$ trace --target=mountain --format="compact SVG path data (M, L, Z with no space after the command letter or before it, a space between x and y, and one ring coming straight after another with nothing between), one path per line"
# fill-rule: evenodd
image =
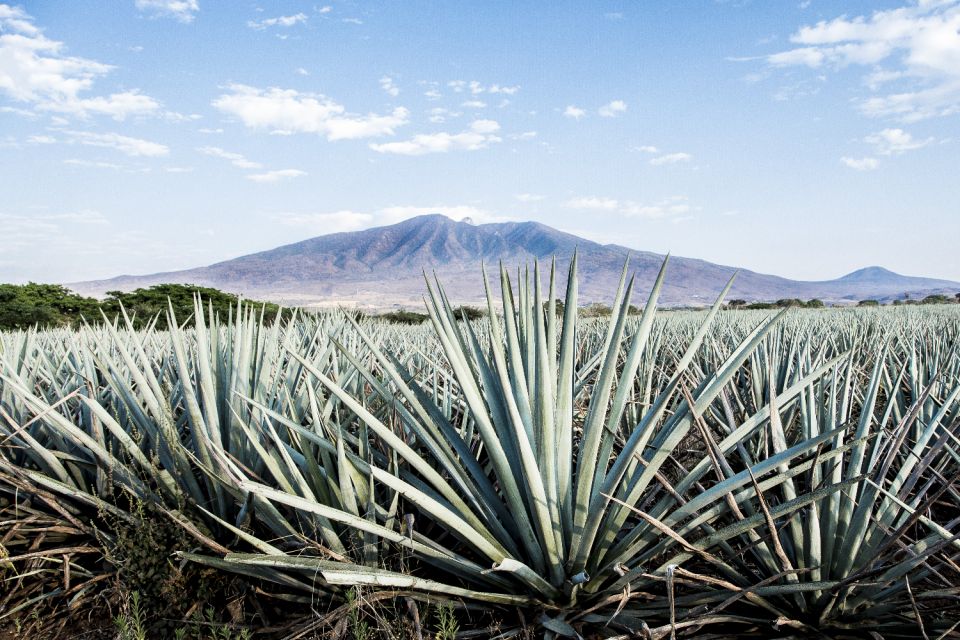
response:
M643 297L652 285L664 256L611 244L606 246L535 222L512 222L475 225L436 214L416 217L396 224L367 230L326 235L194 269L70 284L79 293L100 296L110 290L129 290L161 283L188 283L210 286L250 297L297 305L355 305L378 308L419 306L425 290L423 272L438 274L452 300L473 305L483 301L482 263L494 272L499 261L515 270L538 260L544 263L557 256L562 287L567 261L575 250L579 250L580 299L584 302L609 300L615 290L625 258L630 257L630 268L637 278L635 290ZM740 269L729 299L763 300L820 298L828 302L851 302L863 299L919 298L934 293L953 295L960 290L960 282L903 276L879 267L868 267L830 281L797 281ZM702 305L712 302L737 269L690 258L672 257L661 298L664 305Z

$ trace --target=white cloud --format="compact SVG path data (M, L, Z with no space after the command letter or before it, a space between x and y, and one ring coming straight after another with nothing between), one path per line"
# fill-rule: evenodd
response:
M877 11L868 16L842 17L802 27L790 37L796 47L767 57L769 64L776 67L799 66L838 69L850 66L863 66L869 69L864 79L867 87L875 93L892 83L898 85L883 94L863 97L857 100L858 108L868 116L893 118L908 122L960 112L960 5L954 0L916 0L902 7Z
M32 18L28 15L19 7L4 4L0 6L0 19L6 30L10 30L32 36L36 36L40 35L40 31L32 22Z
M496 121L485 119L473 121L471 126L471 130L477 133L484 134L492 134L500 130L500 125Z
M910 133L898 128L888 128L880 131L865 138L865 142L874 145L878 154L883 155L898 155L907 151L918 149L926 146L934 142L934 138L930 137L923 140L918 140L912 137Z
M857 158L847 157L845 156L841 158L841 162L848 167L860 171L870 171L876 169L879 165L879 161L875 158L871 157Z
M497 84L485 85L476 80L467 81L461 80L451 80L446 85L456 93L462 93L468 91L473 95L479 95L485 93L493 94L514 95L520 90L520 86L516 85L510 86Z
M99 114L106 115L117 120L123 120L130 116L153 114L159 109L160 105L156 100L137 91L128 91L104 96L100 96L44 106L45 109L80 115Z
M767 61L772 65L777 66L790 66L801 65L816 68L822 65L826 59L826 54L818 48L812 47L803 47L773 54L767 57Z
M63 161L64 164L89 168L110 169L119 171L125 168L119 164L100 161L92 161L73 158L68 158Z
M53 233L57 233L61 230L58 225L46 219L0 213L0 223L4 230L5 248L24 249L32 245L43 246L43 242Z
M529 203L543 201L545 198L545 196L537 194L525 193L515 194L515 198L520 202L525 203Z
M445 108L439 107L430 109L429 113L429 121L433 123L443 123L449 118L454 118L462 116L462 112L455 112Z
M252 174L245 177L250 180L259 183L268 183L272 184L288 180L307 175L305 171L294 169L284 169L282 170L274 170L259 174Z
M0 225L4 229L5 239L5 246L9 247L36 251L39 246L45 246L45 242L50 240L52 236L56 236L85 227L101 227L109 224L109 220L99 212L94 210L79 210L81 211L28 216L0 213Z
M302 24L306 22L308 18L306 14L302 13L298 13L293 15L270 18L257 21L248 21L247 26L252 29L257 30L263 30L272 27L283 27L287 28L292 27L298 24Z
M332 6L326 5L316 9L317 13L322 14L327 14L331 12L332 12L333 8Z
M244 169L258 169L262 167L260 163L249 160L241 154L227 151L221 148L213 146L205 146L195 149L200 153L210 156L221 158L230 161L234 166Z
M364 116L348 113L344 107L323 95L273 88L263 90L249 86L236 84L229 87L231 92L222 95L212 102L214 107L237 118L250 128L267 130L275 134L314 133L325 136L329 141L393 135L396 128L408 123L409 111L402 107L395 108L390 115L369 114Z
M440 204L435 206L406 205L385 207L369 212L346 210L327 212L283 212L272 214L271 218L282 225L300 229L309 234L324 234L354 231L373 227L393 224L417 216L439 214L458 221L469 220L475 223L502 222L507 219L495 215L485 209L471 205L450 205Z
M426 91L422 94L429 100L437 100L442 98L442 95L439 90L435 88L432 88Z
M653 219L658 219L679 216L693 212L694 208L689 203L688 199L684 196L673 196L661 200L652 204L647 204L635 202L628 202L620 209L620 213L629 217L639 217Z
M362 20L358 18L345 18L341 21L344 23L351 24L360 25L364 24Z
M325 213L276 213L271 217L282 225L306 229L308 233L323 234L341 232L354 231L370 227L374 221L374 216L368 213L364 213L347 210Z
M31 136L27 138L27 144L55 144L62 141L68 144L80 144L90 147L97 147L114 150L132 157L147 157L154 158L168 155L171 151L166 145L139 138L133 138L115 133L95 133L88 131L63 131L63 141L48 135Z
M511 139L525 141L535 139L538 135L538 131L527 131L517 134L512 134L509 136Z
M569 208L593 210L614 211L618 209L620 205L619 201L615 199L606 197L586 196L588 197L577 197L567 201L562 205Z
M816 95L820 93L823 84L826 80L826 76L821 74L812 80L804 79L788 83L780 87L773 95L773 99L779 102L783 102Z
M627 111L627 104L621 100L614 100L609 103L599 108L598 112L601 117L615 117Z
M72 141L83 145L113 149L132 157L157 157L169 155L169 149L166 145L137 138L120 135L116 133L99 133L71 131L66 133Z
M302 67L298 67L295 71L298 75L305 76L309 76L310 72L306 69Z
M578 120L585 116L587 112L583 109L572 105L568 105L563 112L563 116L577 120Z
M400 93L400 89L396 86L393 79L389 76L382 76L379 82L382 89L389 95L393 97L397 97Z
M199 114L184 114L173 111L163 111L162 117L167 121L176 123L191 122L201 120L203 116Z
M878 69L868 74L863 81L866 86L872 91L877 91L886 84L900 79L904 77L904 73L900 71Z
M673 164L684 162L688 162L692 160L692 155L684 152L677 152L663 155L650 159L648 163L655 166Z
M479 100L469 100L469 101L462 102L460 106L464 108L481 109L486 107L488 105L484 102Z
M32 119L34 119L38 116L35 113L29 110L23 109L7 106L2 106L0 109L0 113L10 113Z
M155 16L163 16L172 17L184 23L189 23L193 21L197 12L199 11L199 5L197 0L136 0L135 4L137 9L148 12Z
M656 146L646 145L642 145L634 148L636 150L645 153L655 154L659 152L659 150Z
M46 215L40 217L45 220L70 222L82 224L86 224L101 225L109 223L108 219L98 211L85 209L80 211Z
M628 217L640 217L653 219L668 218L675 218L698 210L691 206L686 196L672 196L651 204L637 202L632 200L622 201L608 197L589 196L573 198L564 203L565 207L583 210L590 210L614 213Z
M159 110L160 104L152 98L133 90L97 96L86 96L96 80L114 70L113 66L88 59L64 55L64 44L45 37L33 23L33 19L20 8L0 4L0 91L16 102L32 106L40 111L53 112L83 117L91 115L105 115L121 120L129 116L153 114Z
M471 125L469 129L455 134L444 132L417 135L406 141L392 142L380 144L371 144L370 148L380 153L389 153L416 156L432 153L441 153L459 150L473 151L485 148L493 143L501 142L501 138L495 134L501 129L499 124L492 120L476 120Z

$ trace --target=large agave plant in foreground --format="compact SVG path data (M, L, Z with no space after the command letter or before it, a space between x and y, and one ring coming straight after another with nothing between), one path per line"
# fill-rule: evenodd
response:
M650 620L671 615L665 599L650 596L686 557L711 557L709 549L767 523L760 513L744 519L737 505L790 480L780 471L795 460L809 460L818 446L837 436L827 431L732 473L721 482L707 483L708 459L688 472L676 460L677 449L779 317L765 317L705 380L692 380L688 370L721 307L722 294L675 362L659 363L669 370L667 384L639 410L636 406L638 368L653 355L647 350L666 267L665 261L638 322L629 319L633 280L627 281L626 265L600 348L587 359L581 357L577 332L577 265L574 257L566 282L562 322L558 320L555 270L551 268L548 293L544 298L538 268L515 289L505 269L500 273L501 316L488 280L488 326L458 321L441 285L428 286L428 310L448 375L441 385L428 385L357 326L365 348L348 356L369 392L359 396L346 390L344 380L291 349L290 354L306 371L306 393L335 400L354 426L333 428L316 412L310 428L268 409L264 415L287 430L305 460L310 454L308 444L337 455L340 493L352 505L362 495L368 511L340 510L262 484L234 468L225 483L258 501L326 519L384 539L409 550L425 567L406 575L375 565L352 565L320 555L268 553L228 554L217 566L282 568L321 578L327 585L370 585L400 587L487 602L537 607L547 633L574 636L584 623L603 622L611 634L615 629L638 630ZM724 456L771 419L769 406L741 423L710 454ZM808 374L776 398L781 406L792 405L806 388L839 362L836 357ZM798 509L844 488L843 482L795 495L779 511ZM414 520L395 518L398 497ZM393 407L387 415L368 406Z

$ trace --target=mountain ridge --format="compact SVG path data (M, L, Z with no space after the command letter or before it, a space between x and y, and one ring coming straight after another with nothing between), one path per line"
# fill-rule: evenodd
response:
M555 257L561 266L578 250L581 301L607 301L612 296L627 256L640 293L651 286L665 256L613 244L602 244L532 221L477 224L453 220L440 214L427 214L389 225L358 231L327 234L200 267L138 276L133 275L69 284L80 293L101 296L109 290L126 290L165 282L192 283L287 304L320 305L342 304L378 308L418 305L424 292L423 272L435 272L450 294L459 302L476 304L484 301L480 264L494 265L501 262L513 269ZM661 298L664 304L701 306L712 301L736 271L738 275L728 297L750 300L774 300L782 298L819 298L832 303L849 303L865 298L890 299L960 291L959 282L899 275L876 265L857 270L830 281L799 281L692 258L672 256ZM564 283L566 267L558 270L559 285Z

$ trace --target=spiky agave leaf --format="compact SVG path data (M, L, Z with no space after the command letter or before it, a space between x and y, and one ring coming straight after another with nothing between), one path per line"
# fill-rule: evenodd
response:
M440 282L428 283L428 310L444 364L450 371L443 403L402 363L352 322L365 348L347 357L381 403L403 408L393 413L394 427L366 406L370 399L353 397L341 377L323 373L295 351L290 354L304 369L316 395L336 399L340 408L377 436L380 445L402 462L390 471L375 457L362 462L358 448L349 454L382 487L393 492L426 517L446 527L457 548L414 534L431 552L414 549L413 554L446 572L448 586L467 583L473 591L521 598L575 613L615 600L624 588L639 589L656 581L637 564L670 557L679 541L662 535L661 522L668 521L694 540L716 533L718 526L728 523L736 503L748 501L754 491L745 473L718 489L699 495L698 510L683 510L708 464L697 465L691 474L668 481L668 462L697 417L711 406L751 352L774 327L779 317L764 318L728 355L709 378L683 397L689 370L720 311L723 294L701 320L671 368L672 373L635 425L626 425L627 405L647 351L666 268L665 261L638 323L629 320L632 283L625 266L612 317L596 336L597 351L585 358L577 350L576 257L569 268L562 325L541 298L539 266L534 267L531 281L515 292L506 269L500 268L500 307L488 285L488 325L459 322ZM775 460L757 462L753 470L768 490L785 481L779 468L808 455L832 434L779 452ZM743 424L719 446L723 456L770 420L762 411ZM839 357L800 380L779 399L788 403L840 361ZM263 497L303 511L328 511L316 502L310 504L258 488ZM654 519L637 519L631 510L655 498ZM274 412L269 415L294 433L304 429ZM441 405L459 406L460 424ZM556 289L556 272L551 268L550 290ZM346 438L336 438L339 452Z

